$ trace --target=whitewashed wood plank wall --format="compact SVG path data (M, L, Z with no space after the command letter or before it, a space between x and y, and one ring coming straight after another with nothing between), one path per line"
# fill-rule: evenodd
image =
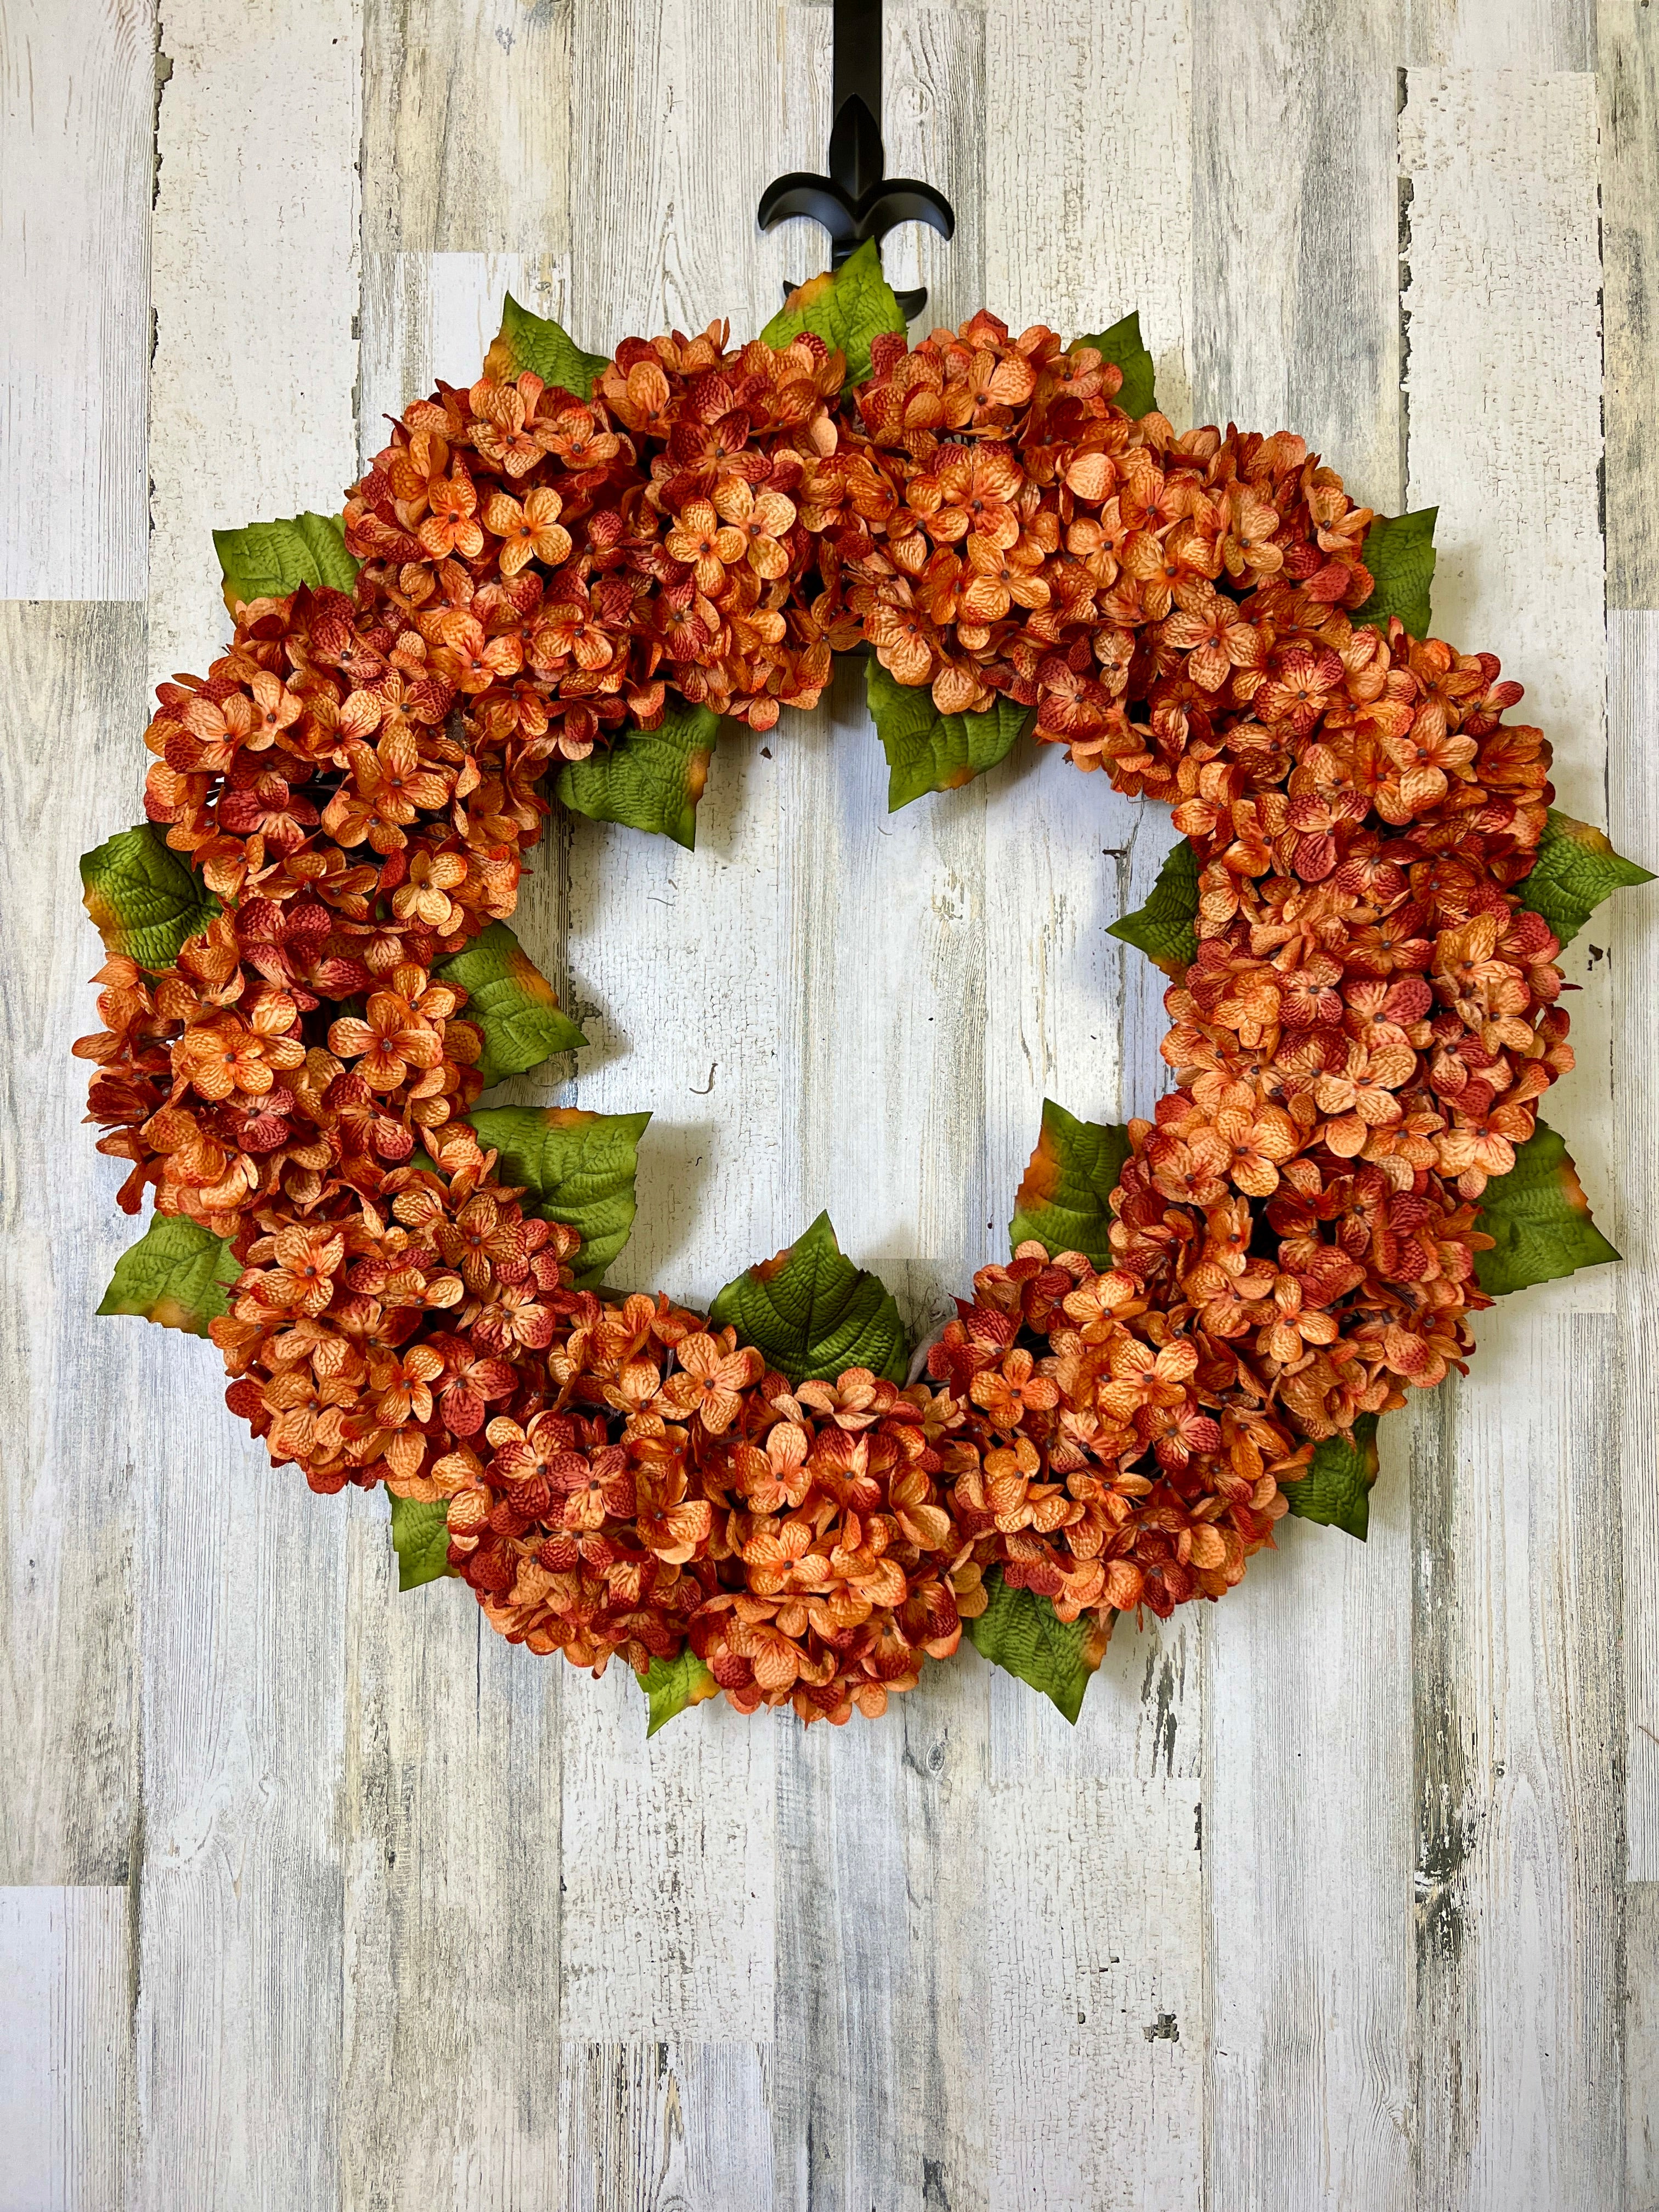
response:
M507 288L596 343L726 313L747 331L817 258L816 233L754 234L754 203L773 173L820 162L828 126L829 8L805 0L0 0L0 834L3 1645L0 1683L0 2212L435 2208L682 2212L1655 2212L1659 2206L1659 906L1635 896L1573 948L1579 1064L1559 1113L1626 1261L1487 1316L1474 1374L1389 1423L1369 1546L1297 1524L1220 1608L1115 1643L1076 1732L968 1652L878 1724L835 1732L702 1710L646 1747L638 1695L507 1650L455 1587L397 1600L380 1502L311 1499L222 1414L211 1348L90 1314L128 1230L78 1117L94 943L78 916L76 855L136 812L148 682L211 657L222 630L209 528L331 499L408 395L473 369ZM896 240L890 264L952 320L977 307L1085 330L1139 305L1172 414L1303 430L1376 506L1440 505L1439 624L1502 655L1555 738L1563 800L1650 862L1659 846L1659 13L1642 0L888 0L889 159L951 194L958 235ZM697 1299L831 1202L842 1238L927 1324L998 1243L1044 1093L1097 1117L1146 1110L1158 1089L1159 978L1103 932L1156 872L1168 820L1030 757L889 820L879 753L845 676L822 711L719 752L694 854L578 822L540 860L522 925L593 1040L558 1096L654 1109L629 1274Z

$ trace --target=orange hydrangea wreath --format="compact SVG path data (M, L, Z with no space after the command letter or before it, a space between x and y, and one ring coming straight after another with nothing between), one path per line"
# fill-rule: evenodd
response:
M386 1486L409 1580L458 1572L507 1638L600 1672L617 1653L646 1680L656 1719L716 1689L742 1712L790 1702L805 1720L878 1713L964 1632L1073 1713L1116 1614L1223 1596L1288 1509L1362 1531L1376 1418L1469 1353L1468 1316L1498 1291L1609 1255L1535 1102L1572 1064L1558 950L1600 896L1644 874L1550 807L1549 748L1492 658L1426 638L1426 519L1380 523L1293 434L1175 428L1156 408L1134 319L1073 344L981 314L912 349L871 247L798 295L764 338L732 349L723 323L588 356L515 304L477 381L411 404L334 524L314 515L222 537L234 639L208 673L160 687L143 826L87 856L88 902L107 937L90 1103L102 1151L131 1163L119 1203L155 1211L104 1304L209 1331L225 1357L230 1407L317 1492ZM697 1315L664 1296L599 1288L631 1215L632 1146L645 1119L477 1107L484 1085L576 1038L504 925L550 800L686 837L719 715L762 729L819 699L836 653L864 647L898 796L963 780L1028 729L1124 793L1170 802L1182 839L1147 908L1118 927L1169 966L1172 1088L1152 1120L1093 1128L1051 1107L1017 1208L1012 1260L988 1267L913 1369L891 1298L839 1255L825 1222Z

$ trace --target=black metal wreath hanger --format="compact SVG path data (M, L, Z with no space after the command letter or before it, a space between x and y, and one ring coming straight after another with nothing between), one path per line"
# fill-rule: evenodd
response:
M880 240L900 223L926 222L947 240L954 234L955 214L945 196L927 184L910 179L886 179L879 119L882 98L882 0L833 0L833 124L828 149L829 176L793 172L771 182L759 201L757 221L763 232L792 217L808 217L825 228L832 241L831 268L839 268L865 240ZM926 289L919 289L897 294L902 312L910 320L926 306Z

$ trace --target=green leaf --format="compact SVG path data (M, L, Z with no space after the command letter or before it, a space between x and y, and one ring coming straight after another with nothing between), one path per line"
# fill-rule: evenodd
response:
M302 584L327 586L349 594L353 591L360 564L347 550L341 518L307 512L290 518L252 523L238 529L215 530L212 535L223 574L225 602L234 615L238 605L267 598L285 598Z
M720 719L711 709L671 702L661 725L655 731L626 730L606 749L599 746L586 760L567 763L560 773L556 791L562 805L594 820L612 822L668 836L690 850L696 846L696 809L704 789Z
M763 342L781 350L804 331L813 333L846 357L848 387L861 383L872 374L871 343L881 333L906 334L907 325L896 298L883 273L877 241L866 239L839 269L814 277L796 289L760 335Z
M674 1659L653 1658L644 1678L636 1677L648 1701L647 1741L664 1725L686 1708L717 1696L719 1686L713 1674L688 1644Z
M1351 1435L1339 1434L1319 1443L1306 1473L1299 1480L1285 1480L1281 1486L1291 1515L1340 1528L1363 1541L1368 1535L1370 1492L1378 1473L1377 1415L1364 1413L1357 1417Z
M163 1326L205 1337L211 1321L229 1312L228 1291L242 1272L226 1242L185 1216L155 1216L143 1237L120 1255L110 1283L96 1310L99 1315L137 1314Z
M958 788L1003 758L1034 718L1035 712L1003 699L986 713L942 715L934 704L928 686L903 686L872 655L866 663L868 705L890 764L889 813L931 792Z
M1428 635L1431 621L1431 588L1436 564L1433 534L1438 508L1431 507L1397 518L1379 518L1368 528L1362 556L1373 578L1373 592L1355 612L1352 620L1385 628L1389 616L1398 615L1410 635L1421 640Z
M1049 1698L1071 1724L1076 1724L1091 1675L1098 1668L1103 1646L1097 1626L1085 1615L1069 1624L1060 1621L1050 1601L1028 1589L1010 1586L997 1569L986 1580L989 1601L986 1612L963 1624L967 1634L983 1656Z
M1044 1099L1039 1139L1016 1195L1016 1212L1009 1230L1012 1248L1032 1238L1042 1243L1052 1256L1062 1251L1081 1251L1098 1271L1112 1266L1109 1232L1113 1218L1109 1200L1130 1150L1127 1128L1115 1125L1097 1125L1080 1121L1051 1100Z
M1617 854L1603 830L1551 808L1532 872L1516 889L1521 905L1543 917L1563 946L1571 942L1597 907L1617 890L1655 880L1653 872Z
M192 871L185 857L169 848L159 826L148 823L118 833L80 858L84 903L110 954L127 956L149 970L171 967L185 941L200 932L222 911L220 903Z
M1145 951L1156 965L1177 981L1195 957L1197 947L1195 924L1199 903L1199 871L1196 855L1189 842L1183 837L1167 855L1145 906L1109 926L1107 933Z
M398 1588L404 1592L458 1571L448 1564L447 1501L418 1501L393 1494L391 1500L392 1539L398 1560Z
M860 1366L902 1383L907 1373L909 1346L895 1301L879 1279L842 1256L827 1212L820 1214L802 1236L769 1261L752 1267L721 1289L709 1311L713 1328L735 1327L740 1340L759 1350L770 1365L796 1384L810 1379L832 1380L848 1369Z
M1115 403L1136 420L1156 408L1153 360L1142 338L1137 310L1130 313L1104 331L1073 341L1097 349L1122 371L1123 381Z
M497 1177L509 1186L526 1186L534 1209L544 1218L574 1227L583 1241L574 1267L577 1286L588 1288L599 1281L627 1242L636 1213L637 1141L652 1117L648 1112L608 1115L577 1108L506 1107L474 1113L469 1117L482 1146L497 1149Z
M1481 1289L1493 1297L1571 1273L1582 1268L1619 1260L1621 1256L1595 1226L1577 1172L1560 1136L1540 1121L1531 1139L1516 1147L1516 1164L1510 1173L1488 1180L1475 1226L1496 1240L1492 1249L1475 1251L1475 1273Z
M568 392L581 400L591 398L596 380L609 365L610 356L588 353L578 346L556 321L538 316L523 307L508 294L504 297L501 331L490 351L489 367L494 374L504 368L513 378L527 370L540 378L544 386Z
M477 1065L486 1087L538 1066L550 1055L586 1045L586 1037L560 1010L551 985L524 952L514 932L499 921L488 927L461 952L439 963L434 973L444 981L460 985L469 994L463 1018L480 1027L485 1048Z

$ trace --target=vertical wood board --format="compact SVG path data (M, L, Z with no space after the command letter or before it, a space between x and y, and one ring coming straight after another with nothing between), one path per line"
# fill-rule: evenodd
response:
M124 2202L131 2122L128 1896L125 1886L70 1887L0 1887L0 2133L6 2152L0 2166L0 2212L99 2212Z
M0 15L0 270L8 308L0 327L0 599L137 600L145 596L147 565L146 453L149 200L154 157L152 120L157 80L151 0L11 0Z

